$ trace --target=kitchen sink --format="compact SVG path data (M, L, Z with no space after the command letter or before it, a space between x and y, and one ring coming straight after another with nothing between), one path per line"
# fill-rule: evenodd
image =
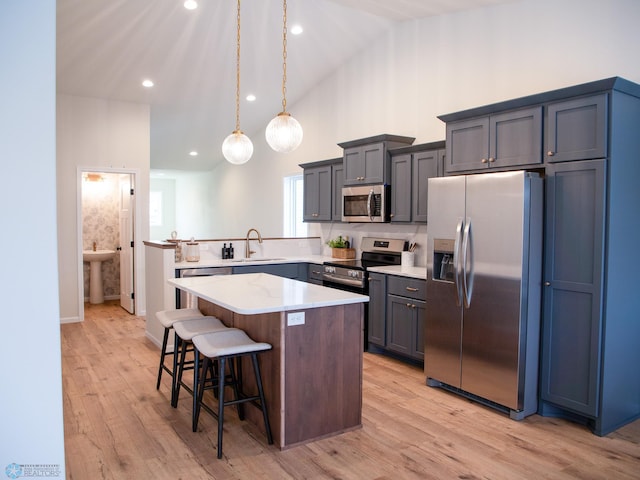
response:
M285 260L285 258L280 257L278 258L251 258L233 259L230 261L237 263L261 262L280 261Z

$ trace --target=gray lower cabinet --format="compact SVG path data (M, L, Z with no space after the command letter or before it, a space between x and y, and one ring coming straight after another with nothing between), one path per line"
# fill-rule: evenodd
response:
M386 348L391 351L420 361L424 361L424 322L426 314L426 281L390 275L388 279L387 291L386 338Z
M542 161L542 143L543 107L539 105L533 107L523 108L470 119L448 122L446 126L446 144L445 173L484 171L493 168L499 169L540 165Z
M369 288L368 320L367 337L369 344L384 348L386 344L386 323L385 319L386 313L387 287L387 276L381 273L369 272L368 280Z
M305 263L287 263L285 264L249 265L235 266L233 268L233 274L252 273L268 273L274 275L297 280L306 281L307 279L307 267Z
M307 263L307 282L319 285L322 285L323 277L322 278L323 273L323 269L322 265L311 263Z

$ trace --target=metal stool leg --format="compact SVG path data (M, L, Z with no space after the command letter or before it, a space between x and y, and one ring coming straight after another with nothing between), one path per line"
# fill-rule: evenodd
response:
M218 372L218 393L219 397L218 402L218 435L217 457L218 459L222 458L223 423L224 413L224 387L225 383L224 379L226 358L221 356L218 360L219 367Z
M269 444L273 444L273 440L268 415L262 383L261 379L261 375L260 371L259 364L256 353L252 353L251 356L253 366L256 379L257 387L258 389L265 427Z
M156 388L158 391L161 383L161 379L164 368L164 364L166 352L167 343L168 343L169 328L165 328L163 338L162 348L161 352L160 361L158 372Z

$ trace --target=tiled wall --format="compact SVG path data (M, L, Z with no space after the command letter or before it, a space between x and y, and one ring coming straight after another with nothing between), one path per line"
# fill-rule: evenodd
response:
M104 294L106 299L120 297L120 277L119 254L117 250L119 243L119 211L120 207L119 196L119 183L117 174L101 174L104 180L99 182L82 181L82 236L83 250L91 250L94 240L97 244L97 249L103 249L116 250L116 254L114 258L102 263ZM86 300L89 296L89 264L85 261L83 265L84 279L84 294Z

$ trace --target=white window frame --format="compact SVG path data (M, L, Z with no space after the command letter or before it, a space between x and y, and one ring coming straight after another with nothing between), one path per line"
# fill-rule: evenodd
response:
M308 234L308 228L307 224L303 222L303 213L304 191L303 176L302 173L285 176L283 180L283 235L285 238L296 237L306 237Z

